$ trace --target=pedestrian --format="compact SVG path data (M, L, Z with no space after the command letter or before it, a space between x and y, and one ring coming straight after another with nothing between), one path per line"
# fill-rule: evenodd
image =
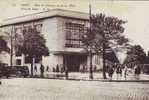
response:
M122 70L119 64L116 69L117 79L117 80L121 79L122 74Z
M52 71L55 72L56 72L55 69L55 67L52 67Z
M113 77L114 70L112 66L109 66L108 71L109 79L112 80L112 75Z
M94 72L98 71L97 70L96 64L94 67Z
M42 79L44 76L44 67L41 63L40 67L40 71Z
M49 66L47 66L46 69L46 74L48 78L49 70Z
M34 68L35 78L37 75L37 66L35 64Z
M47 72L49 72L49 66L47 66L46 69Z
M60 69L61 75L64 71L64 66L62 64L61 69L61 71Z
M141 71L141 69L139 65L136 65L135 68L135 77L138 81L139 80Z
M57 63L56 68L57 75L55 76L59 77L59 71L60 73L59 66Z
M126 65L125 64L124 71L124 75L125 81L127 79L128 71L128 69Z
M80 72L83 73L83 66L84 65L80 64Z

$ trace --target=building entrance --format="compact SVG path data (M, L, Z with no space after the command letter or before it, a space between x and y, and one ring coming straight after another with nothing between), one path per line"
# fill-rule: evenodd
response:
M65 58L65 66L67 67L69 72L79 72L80 68L81 63L82 64L85 64L87 61L87 56L85 55L65 55L64 60Z

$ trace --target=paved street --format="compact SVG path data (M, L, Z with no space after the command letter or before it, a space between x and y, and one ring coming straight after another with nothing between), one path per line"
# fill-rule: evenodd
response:
M138 82L140 83L130 82L111 82L91 81L78 81L58 80L48 79L44 79L20 78L13 78L11 79L2 79L2 84L0 87L0 100L149 100L149 83L145 82L147 83Z

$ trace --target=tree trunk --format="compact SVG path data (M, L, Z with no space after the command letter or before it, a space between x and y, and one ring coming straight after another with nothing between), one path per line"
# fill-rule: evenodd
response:
M11 36L10 37L11 41L10 39L10 66L13 66L13 26L12 29L10 33Z
M32 59L31 66L31 77L33 77L33 67L35 62L35 58L33 57L30 58Z
M89 52L90 63L89 74L89 78L92 79L93 79L93 71L92 68L93 70L92 65L92 54L90 50Z
M106 79L107 79L106 75L106 71L105 58L105 43L103 43L103 56L102 54L103 60L102 59L103 63L103 78Z

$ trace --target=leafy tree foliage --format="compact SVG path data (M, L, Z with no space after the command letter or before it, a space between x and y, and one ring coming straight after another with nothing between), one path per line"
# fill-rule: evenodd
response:
M44 39L43 35L36 31L36 29L32 29L30 33L28 33L24 34L24 39L22 47L22 53L30 55L31 57L40 56L48 56L49 55L49 51L45 44L46 44L46 40Z
M3 51L9 52L10 50L8 46L7 47L7 43L2 35L1 37L0 35L0 53Z
M23 38L21 39L17 39L23 41L23 43L17 45L18 51L19 52L29 56L32 60L31 67L31 75L33 75L33 58L37 58L43 56L48 56L49 54L49 50L46 46L46 40L44 38L43 34L40 34L40 32L37 32L36 28L31 28L28 32L24 32L23 34Z
M122 34L124 31L123 23L124 24L127 22L122 20L121 20L116 17L106 16L103 14L98 14L96 15L92 15L90 19L90 27L87 31L85 35L83 35L83 39L82 41L84 44L86 49L88 50L88 48L92 50L90 51L93 53L102 54L103 56L103 77L106 78L106 76L105 71L106 73L105 65L105 61L106 47L110 47L116 50L116 51L120 50L129 46L128 42L129 42L127 38Z
M146 56L146 55L143 48L139 45L135 45L133 46L128 50L127 55L127 56L124 62L125 64L134 62L140 64L144 63Z

